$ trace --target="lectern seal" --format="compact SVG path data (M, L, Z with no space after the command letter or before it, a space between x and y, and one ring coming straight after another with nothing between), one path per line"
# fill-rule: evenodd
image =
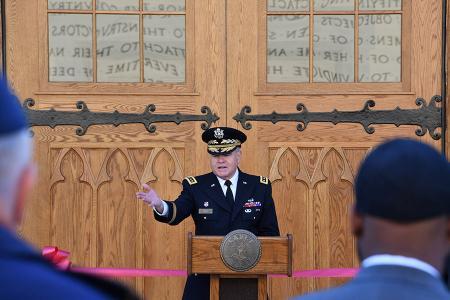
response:
M259 262L261 255L261 243L255 235L249 231L241 229L237 229L227 234L221 242L220 253L223 263L233 271L242 272L246 271L252 268Z

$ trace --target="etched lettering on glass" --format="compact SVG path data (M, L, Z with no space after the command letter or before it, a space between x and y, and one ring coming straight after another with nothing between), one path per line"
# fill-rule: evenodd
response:
M359 0L359 9L362 10L401 10L402 6L402 0Z
M359 76L358 78L360 82L401 82L401 15L389 14L384 15L359 15L359 29L360 33L359 40Z
M314 29L315 33L314 37L313 82L354 82L354 15L322 15L314 17Z
M139 30L139 16L135 15L97 15L97 82L140 82L140 61Z
M156 83L166 82L171 83L181 83L185 81L185 61L186 57L185 44L185 16L152 16L148 15L144 17L144 81Z
M353 0L315 0L314 3L314 10L317 11L333 11L348 10L353 11L354 9L354 5L355 1Z
M47 5L48 3L48 9L53 10L92 10L92 0L76 1L78 0L48 0Z
M50 82L69 82L73 81L82 82L93 82L92 67L92 15L70 14L48 14L48 56L49 68L48 70Z
M290 12L297 11L309 11L309 8L310 0L268 0L267 3L267 10L270 11L292 11Z
M144 0L143 3L143 10L146 11L185 11L185 0Z
M285 15L281 16L268 16L267 21L267 82L309 82L309 16L293 15Z
M124 11L130 11L135 10L133 11L139 10L139 0L97 0L96 3L96 10L113 11L121 10Z

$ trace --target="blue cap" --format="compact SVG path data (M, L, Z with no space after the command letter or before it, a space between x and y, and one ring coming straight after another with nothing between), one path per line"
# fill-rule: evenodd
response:
M442 216L450 215L450 166L445 157L428 145L411 139L395 139L378 146L369 154L360 167L355 184L356 198L356 212L400 223L410 223Z
M24 111L21 106L16 96L10 92L7 81L3 77L0 80L0 135L4 135L11 134L16 132L27 128L28 126L27 120Z

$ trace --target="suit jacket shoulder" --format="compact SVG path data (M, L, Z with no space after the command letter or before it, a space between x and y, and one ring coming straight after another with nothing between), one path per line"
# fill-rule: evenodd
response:
M184 178L183 183L187 183L187 186L188 184L190 188L201 188L205 185L210 184L216 181L217 181L216 175L213 175L215 174L211 172L205 174L194 176L188 176Z
M380 265L362 269L356 277L348 283L341 286L303 296L294 299L311 300L324 300L331 299L336 300L359 299L363 294L365 300L376 300L380 299L387 300L405 299L412 300L425 300L429 299L438 300L450 299L450 294L441 280L427 273L417 269L407 267L399 266Z
M257 175L250 174L240 171L239 176L239 178L243 178L248 181L254 184L260 188L261 187L266 187L271 185L271 183L268 177Z

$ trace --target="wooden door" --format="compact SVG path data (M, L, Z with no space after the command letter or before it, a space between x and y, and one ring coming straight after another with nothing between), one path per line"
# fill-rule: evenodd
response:
M251 122L252 128L246 132L233 118L246 105L251 106L251 114L294 113L299 102L312 112L350 111L361 110L368 99L373 99L380 110L417 108L414 100L420 96L429 101L432 96L440 93L441 41L441 2L427 0L395 1L362 1L358 10L353 5L359 1L209 0L160 0L120 1L12 0L6 2L7 71L13 86L22 99L30 97L36 100L35 109L74 111L77 100L83 100L92 111L134 113L143 111L148 104L156 104L156 113L200 114L201 106L207 105L221 118L216 125L226 125L244 130L249 138L243 148L242 169L251 173L269 176L273 183L273 192L282 234L292 233L294 237L294 270L353 267L358 265L354 240L349 232L348 217L355 173L361 160L373 146L390 137L401 136L415 137L416 126L374 125L375 133L368 135L359 124L310 123L304 131L297 131L297 122ZM150 209L135 200L134 194L144 181L153 185L164 199L173 199L179 193L183 176L200 174L209 171L208 158L200 137L202 130L197 122L158 123L155 133L149 133L142 124L91 126L83 136L75 135L75 126L34 127L39 180L28 206L20 232L36 246L55 245L71 252L71 260L79 266L167 269L185 269L185 236L194 227L190 219L175 228L155 222ZM150 39L174 26L166 17L185 18L185 34L173 33L185 40L185 74L181 83L169 75L163 78L148 76L168 69L167 65L146 60L148 52L162 52ZM147 299L180 299L185 278L122 278ZM270 299L278 299L342 283L341 279L275 278L268 282ZM63 51L60 43L70 43L72 34L87 27L53 27L62 13L77 15L95 29L82 42L91 39L96 42L84 47L73 46ZM122 57L123 63L112 66L107 57L115 46L133 57ZM138 26L122 25L108 26L107 19L116 14ZM127 40L128 44L105 44L102 35L116 35ZM132 72L125 83L117 73ZM160 25L151 22L146 15L161 18ZM389 60L395 60L391 68L383 69L386 64L386 53ZM439 146L427 133L422 139ZM66 59L73 62L76 57L78 65L66 65ZM177 49L166 49L167 53L176 55ZM76 77L70 67L80 67ZM136 68L135 60L145 62ZM100 5L98 10L91 9L95 3ZM316 10L309 9L309 5L318 5ZM146 21L154 25L146 30ZM133 7L138 2L144 9ZM149 37L153 47L145 43Z
M422 97L429 103L432 96L441 93L441 1L414 0L410 1L316 1L236 0L227 2L227 122L242 129L232 118L246 106L252 107L249 115L280 113L298 113L296 104L301 103L311 112L359 111L370 98L377 104L372 110L417 109L416 98ZM252 126L246 133L249 138L243 149L242 166L244 170L269 176L272 183L281 234L292 233L294 238L293 270L358 267L358 260L355 241L351 236L348 219L353 197L354 177L360 162L372 147L386 139L401 136L416 138L414 126L374 125L375 133L367 134L361 124L309 123L303 131L297 130L297 122L281 122L274 124L269 116L265 122L249 121ZM273 278L269 280L270 299L285 299L291 296L343 283L346 279L324 278ZM440 148L440 141L434 141L427 132L421 139Z
M7 57L8 77L22 100L31 97L37 102L32 109L66 111L76 111L76 101L83 100L92 112L142 113L150 103L156 106L155 114L201 114L201 106L207 106L222 118L217 124L225 124L226 93L225 66L225 14L224 1L138 1L80 1L48 0L15 1L7 1ZM155 222L151 208L136 200L135 194L143 183L148 183L155 188L163 199L174 199L181 190L181 182L185 176L205 173L209 168L206 151L201 138L201 122L184 122L178 125L171 123L155 123L156 131L150 134L142 124L90 126L84 135L77 136L75 126L34 127L35 152L39 171L38 183L28 204L21 230L23 236L37 246L54 245L70 251L70 260L77 266L152 269L186 269L185 233L193 230L193 223L190 219L175 227ZM181 299L185 278L181 277L121 278L146 299Z

